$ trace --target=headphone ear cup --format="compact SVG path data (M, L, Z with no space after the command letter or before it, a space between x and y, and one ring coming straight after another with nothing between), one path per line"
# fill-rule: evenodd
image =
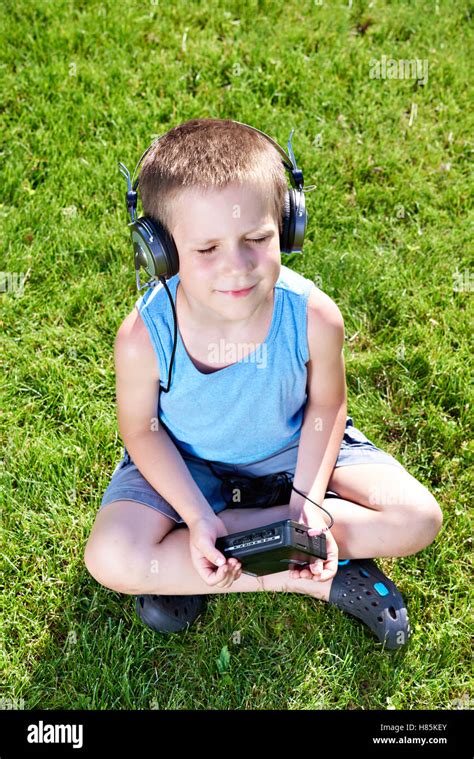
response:
M290 253L291 251L290 239L292 210L292 200L290 190L288 190L285 197L284 204L283 218L282 231L280 235L280 249L281 253Z
M168 278L179 272L179 255L173 238L159 221L153 221L147 217L142 217L131 224L131 236L134 249L135 265L137 271L141 266L150 278L157 278L161 276Z
M282 253L293 253L302 252L307 222L307 217L305 205L305 197L303 192L293 188L289 188L285 199L283 221L283 229L280 238L280 249Z
M291 234L291 243L293 252L302 252L305 236L307 224L307 217L305 195L303 191L298 189L291 189L290 192L293 196L293 208Z

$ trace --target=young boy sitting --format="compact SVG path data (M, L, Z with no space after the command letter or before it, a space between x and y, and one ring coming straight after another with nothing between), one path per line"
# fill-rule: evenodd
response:
M347 417L345 370L343 356L344 322L337 304L311 281L280 263L282 221L288 188L282 157L267 138L236 121L198 118L172 128L147 154L138 181L145 215L159 223L172 236L179 258L179 272L168 279L169 293L158 279L121 324L115 342L118 424L125 448L104 496L85 550L85 566L99 583L118 592L135 595L139 618L155 630L166 632L184 629L200 614L205 596L211 593L277 591L302 593L327 602L365 622L388 649L405 645L411 631L402 595L371 559L412 555L432 543L442 525L442 512L434 497L396 459L373 444ZM328 560L314 560L307 569L283 571L261 577L245 575L237 558L226 559L215 545L216 537L289 518L306 524L312 536L326 532ZM252 508L252 500L225 489L232 477L250 479L274 474L275 489L284 477L290 485L283 500L269 490L267 507ZM178 326L176 345L173 336L172 295ZM329 530L324 508L335 520Z

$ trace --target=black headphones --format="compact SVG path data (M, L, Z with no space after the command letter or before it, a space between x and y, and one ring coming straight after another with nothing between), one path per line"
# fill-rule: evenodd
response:
M179 272L179 258L177 249L173 238L158 220L155 221L145 216L136 219L138 178L133 181L138 168L147 154L168 132L160 136L147 148L138 161L132 177L124 164L119 162L120 170L127 181L126 204L131 220L129 224L134 252L137 291L152 286L156 280L161 281L167 292L170 299L174 318L174 342L167 389L161 388L164 393L169 391L171 379L171 372L177 341L177 321L175 307L166 280ZM303 186L303 171L297 167L291 143L294 129L291 130L288 142L288 156L275 141L259 129L238 121L230 120L235 123L258 132L271 142L281 155L285 168L289 173L293 187L287 189L284 205L282 231L280 235L280 252L287 254L302 252L307 222L307 217L304 192L315 189L315 185ZM144 269L149 279L144 285L140 284L140 266Z

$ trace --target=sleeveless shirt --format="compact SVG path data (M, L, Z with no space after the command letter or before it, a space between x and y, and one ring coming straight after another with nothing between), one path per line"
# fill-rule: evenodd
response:
M215 462L246 465L271 456L299 440L306 402L307 364L309 357L307 337L307 299L315 284L309 279L281 264L280 275L275 285L272 321L265 340L252 352L240 358L235 352L235 344L226 345L229 365L206 374L196 367L187 352L178 326L176 349L169 392L159 394L157 417L180 452ZM135 303L147 329L157 358L161 386L167 387L173 343L174 319L169 297L162 283L157 281ZM179 273L166 281L175 305Z

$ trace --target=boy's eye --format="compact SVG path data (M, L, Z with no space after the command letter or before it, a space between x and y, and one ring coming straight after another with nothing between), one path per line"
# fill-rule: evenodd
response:
M211 248L203 250L199 250L197 251L198 253L203 255L211 253L215 250L217 246L212 246ZM256 239L249 239L248 242L259 243L261 243L268 239L268 235L264 237Z
M199 250L197 251L198 253L203 255L206 254L211 253L215 250L216 246L212 246L211 248L204 250Z

